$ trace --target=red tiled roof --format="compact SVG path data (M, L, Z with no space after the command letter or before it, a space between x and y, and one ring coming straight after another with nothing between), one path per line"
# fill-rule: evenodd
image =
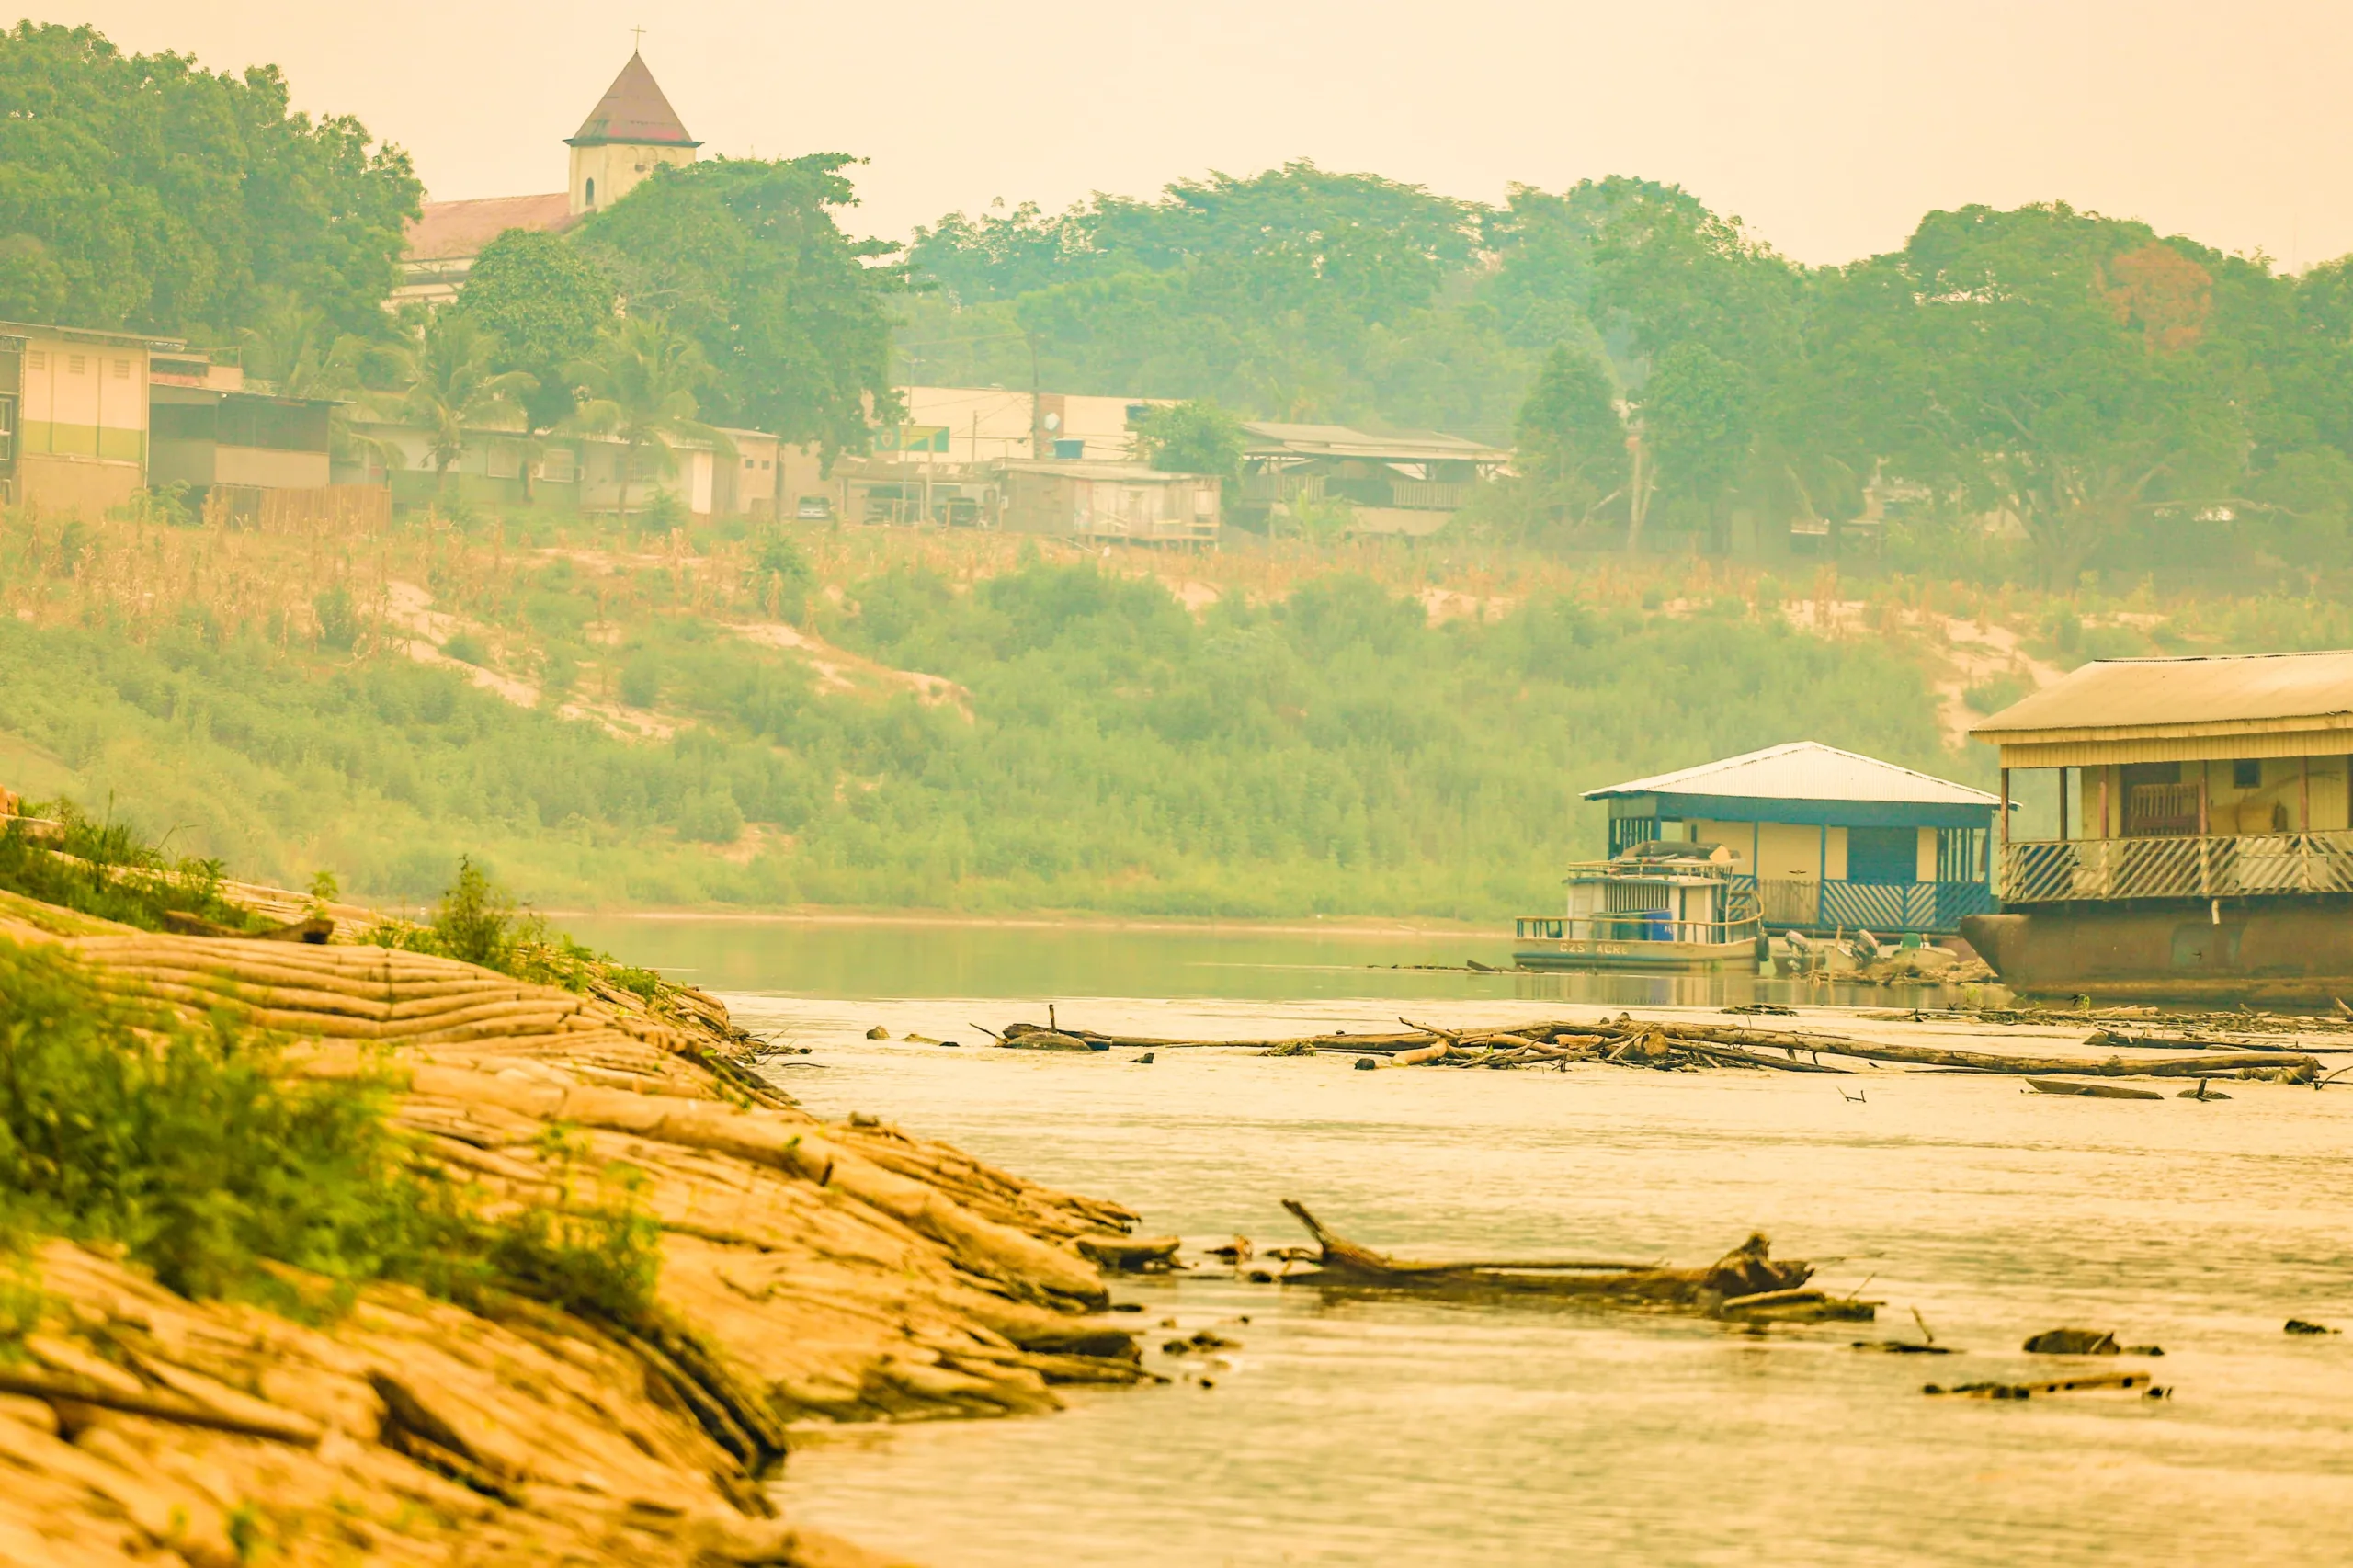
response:
M405 226L404 256L413 261L444 260L474 256L501 233L515 228L552 232L567 227L573 219L566 192L550 194L425 203L420 217Z
M608 144L670 144L694 147L701 144L690 137L640 55L633 54L568 144L575 146Z

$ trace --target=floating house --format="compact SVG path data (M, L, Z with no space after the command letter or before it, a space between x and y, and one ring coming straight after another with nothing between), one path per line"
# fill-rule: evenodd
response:
M1731 853L1733 881L1753 890L1766 926L1773 930L1871 930L1878 934L1951 934L1964 916L1993 911L1987 865L1997 796L1819 743L1802 741L1586 792L1586 798L1608 803L1610 855L1660 839L1718 844Z
M2006 821L1994 879L2003 913L1974 923L1970 939L2013 987L2154 998L2236 995L2325 1002L2353 987L2353 793L2348 793L2348 757L2353 757L2353 651L2267 655L2097 661L1983 722L1972 734L1999 748Z

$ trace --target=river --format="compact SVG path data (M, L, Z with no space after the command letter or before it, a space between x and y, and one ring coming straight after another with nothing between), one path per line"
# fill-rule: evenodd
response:
M1208 1326L1240 1343L1214 1367L1150 1352L1168 1387L1077 1396L1047 1419L808 1432L779 1490L791 1515L938 1568L1024 1564L1624 1563L2310 1563L2353 1554L2353 1345L2282 1334L2288 1316L2353 1325L2346 1161L2353 1094L2237 1083L2215 1104L2034 1096L2011 1079L1874 1072L1869 1083L1754 1073L1352 1071L1347 1060L1173 1050L1069 1056L991 1051L974 1026L1041 1017L1047 996L1068 1023L1179 1037L1392 1028L1399 1011L1495 1021L1605 1005L1712 1006L1783 988L1761 982L1571 981L1361 967L1487 956L1457 937L1076 931L580 921L579 934L724 992L744 1024L813 1048L778 1075L821 1114L875 1113L1040 1180L1126 1201L1152 1233L1281 1245L1303 1240L1278 1200L1293 1196L1353 1239L1413 1256L1597 1255L1702 1262L1762 1229L1779 1255L1827 1259L1820 1282L1886 1301L1878 1323L1758 1329L1555 1309L1336 1299L1213 1271L1120 1286L1158 1341ZM1923 1382L2054 1378L2086 1363L2022 1355L2025 1335L2063 1324L2164 1346L2163 1359L2101 1359L2097 1370L2153 1370L2169 1399L2107 1392L2004 1403L1924 1397ZM1852 1341L1921 1337L1922 1324L1957 1357L1870 1354ZM874 1025L961 1042L957 1049L863 1039Z

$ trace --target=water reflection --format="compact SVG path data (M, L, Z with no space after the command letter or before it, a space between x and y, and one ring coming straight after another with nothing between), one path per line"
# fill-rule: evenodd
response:
M1483 928L1316 931L1249 927L1082 926L645 916L567 916L560 923L582 940L710 990L841 997L977 997L1033 1000L1072 996L1293 1000L1385 997L1407 1000L1551 1000L1621 1006L1825 1002L1873 1006L1942 1005L1941 990L1808 986L1800 982L1725 972L1696 976L1466 971L1466 960L1508 971L1513 946L1508 932Z

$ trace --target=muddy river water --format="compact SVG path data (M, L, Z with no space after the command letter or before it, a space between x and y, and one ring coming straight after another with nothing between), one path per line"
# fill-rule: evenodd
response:
M1303 1239L1279 1202L1294 1196L1353 1239L1412 1256L1597 1255L1702 1263L1760 1229L1780 1255L1825 1259L1818 1282L1886 1301L1876 1324L1742 1329L1695 1320L1325 1296L1310 1288L1251 1285L1221 1269L1131 1284L1168 1387L1074 1396L1045 1419L813 1431L791 1459L779 1494L791 1514L938 1568L1031 1564L1523 1563L2307 1563L2353 1561L2353 1336L2287 1336L2289 1316L2353 1327L2353 1090L2231 1084L2228 1102L2123 1101L2036 1096L2013 1079L1874 1071L1853 1080L1760 1073L1353 1071L1346 1058L1274 1059L1211 1050L1054 1055L990 1050L972 1025L1042 1017L1040 977L1056 981L1063 1021L1165 1036L1392 1028L1398 1012L1495 1021L1671 1003L1711 1009L1756 987L1542 982L1351 967L1466 957L1454 949L1202 948L1179 971L1148 950L1054 953L1050 931L984 961L935 963L813 958L791 929L574 923L590 938L722 990L745 1024L814 1049L778 1074L813 1109L882 1115L1040 1180L1126 1201L1152 1233L1281 1245ZM2022 1354L2027 1335L2060 1324L2108 1328L2165 1357L2098 1360L2094 1370L2152 1370L2169 1399L2103 1392L2003 1403L1924 1397L1923 1382L2052 1378L2093 1364ZM1215 1366L1160 1355L1158 1341L1210 1325L1240 1343ZM1955 1357L1871 1354L1852 1341L1921 1337L1923 1324ZM2009 1029L1977 1044L2042 1051L2071 1033ZM955 1049L862 1039L871 1025L961 1041Z

